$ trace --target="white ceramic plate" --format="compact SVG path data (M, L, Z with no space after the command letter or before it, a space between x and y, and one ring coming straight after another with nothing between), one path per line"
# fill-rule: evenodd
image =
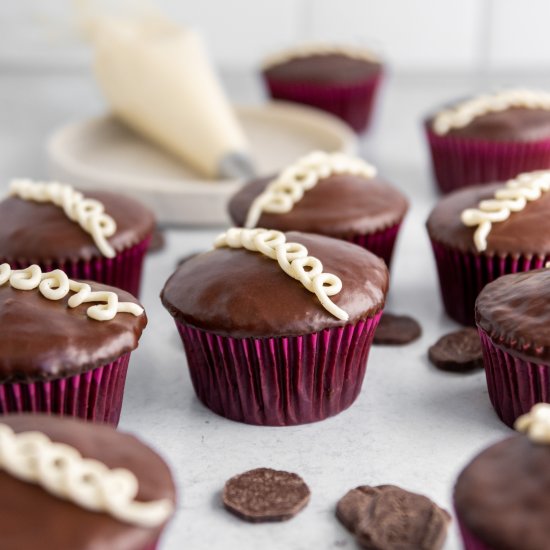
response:
M185 225L215 225L228 223L226 208L227 201L243 182L235 180L214 181L202 179L174 157L138 135L111 116L104 116L70 124L56 131L48 141L48 154L52 178L70 183L81 188L110 190L129 194L144 202L155 211L159 223ZM261 106L236 107L237 114L251 143L253 155L259 174L267 175L277 171L302 155L314 150L356 152L357 142L354 133L342 122L333 116L311 108L283 102L274 102Z

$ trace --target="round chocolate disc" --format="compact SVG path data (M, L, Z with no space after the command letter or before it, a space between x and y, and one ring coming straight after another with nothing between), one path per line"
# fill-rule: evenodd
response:
M384 313L376 330L373 342L376 345L405 345L420 338L422 332L421 327L417 321L410 316L402 315L397 315L390 313Z
M310 490L304 481L297 474L265 468L258 468L236 476L227 481L224 488L222 497L224 505L228 510L242 519L251 522L285 521L292 518L308 504L310 496Z
M483 368L483 360L481 343L477 329L473 328L466 328L450 333L442 337L433 345L428 349L428 356L431 362L439 369L454 372L464 372L479 368Z

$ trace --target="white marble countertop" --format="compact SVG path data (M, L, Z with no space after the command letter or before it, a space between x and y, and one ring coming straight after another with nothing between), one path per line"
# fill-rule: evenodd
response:
M411 209L402 230L394 261L388 310L415 315L423 326L423 338L405 347L372 348L363 389L354 406L333 419L301 427L268 428L243 425L220 418L202 406L194 396L182 348L170 315L161 306L158 294L180 257L209 246L217 230L168 230L166 249L146 259L143 299L150 320L137 351L132 356L120 428L139 434L161 452L170 463L179 487L178 514L167 530L161 548L168 550L328 549L356 547L351 535L334 518L335 503L346 491L358 485L392 483L427 495L450 511L452 487L458 472L477 451L510 432L495 416L488 399L483 372L458 376L436 371L427 361L426 350L438 337L455 326L442 313L434 265L423 223L436 198L430 179L426 153L419 124L420 116L439 102L483 88L484 84L550 84L541 80L505 78L488 82L474 77L393 77L382 91L384 96L373 134L364 144L364 154L380 167L380 172L402 189L411 199ZM13 69L0 71L0 188L13 176L47 177L43 141L60 124L103 111L102 102L86 70L21 72ZM286 469L301 474L313 491L308 507L291 521L279 524L250 525L233 517L220 505L220 492L225 481L233 475L258 466ZM249 76L230 75L226 80L232 96L240 102L259 100L259 84ZM460 548L456 528L453 524L445 549L452 550Z

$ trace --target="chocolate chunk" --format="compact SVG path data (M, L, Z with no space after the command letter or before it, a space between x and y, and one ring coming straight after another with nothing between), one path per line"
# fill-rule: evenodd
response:
M266 468L258 468L236 476L227 481L224 488L222 497L224 505L228 510L242 519L251 522L285 521L292 518L308 504L310 496L310 490L301 477L296 474L283 471L278 471Z
M370 550L437 550L443 547L451 518L449 514L425 496L409 492L392 485L382 485L377 487L361 486L348 492L338 503L336 511L337 517L346 528L355 535L357 542L363 547Z
M373 343L376 345L405 345L419 338L422 332L421 327L417 321L411 317L403 315L396 315L389 313L384 313L378 326L375 333Z
M156 227L152 235L148 250L149 253L154 253L163 250L165 247L165 238L163 230L158 227Z
M463 372L483 367L482 347L477 329L471 328L465 328L454 332L450 333L442 337L433 345L428 349L428 356L431 362L438 368L442 370L454 372Z

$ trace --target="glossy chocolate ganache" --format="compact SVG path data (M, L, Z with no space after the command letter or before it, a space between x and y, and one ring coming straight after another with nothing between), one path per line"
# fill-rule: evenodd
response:
M313 54L307 56L291 57L285 60L268 66L263 69L264 75L277 80L301 82L305 81L316 84L332 84L361 82L372 78L382 72L382 65L377 61L364 58L353 57L340 53Z
M531 362L550 364L550 268L502 276L483 288L476 302L476 324L487 333L495 344L511 354Z
M335 237L344 237L356 234L369 234L395 225L402 220L408 208L408 203L403 194L386 182L377 177L367 179L359 175L345 174L335 174L319 180L315 187L306 191L301 199L295 203L289 212L280 214L265 212L261 214L257 225L284 231L299 231L317 233ZM253 202L277 176L254 181L246 185L234 195L229 204L229 213L236 226L244 226L248 212Z
M219 248L195 256L180 266L167 282L161 294L163 305L179 321L217 334L239 338L289 336L312 333L324 329L351 323L374 315L383 309L388 285L388 271L382 260L358 246L332 238L297 232L287 232L286 241L305 245L309 254L322 262L324 272L334 274L342 280L342 290L330 299L350 316L347 321L337 318L322 306L316 295L306 289L301 283L284 272L276 261L259 253L242 248Z
M112 320L99 321L89 317L87 311L94 303L84 303L73 308L68 306L68 300L75 294L71 292L61 299L51 300L42 295L37 288L30 290L18 290L7 283L0 286L0 382L47 380L79 374L110 362L137 347L140 336L147 323L147 318L144 312L137 316L130 313L117 313ZM131 294L116 288L93 282L88 282L92 291L107 291L116 293L120 302L139 303Z
M125 522L114 518L110 513L87 510L72 501L59 498L38 484L18 479L0 467L0 515L1 547L6 549L105 550L131 550L152 548L167 521L153 526ZM137 478L138 488L135 500L142 502L165 500L174 505L176 500L176 490L168 467L156 453L133 436L116 431L111 427L88 423L79 420L35 414L5 415L0 418L0 423L8 426L16 433L34 431L41 432L53 442L71 446L84 458L98 460L110 469L119 468L127 469Z
M511 213L505 221L493 223L487 238L487 247L483 254L491 255L519 257L546 256L550 255L550 192L544 192L538 199L527 203L521 211ZM504 186L500 183L474 186L451 193L440 200L432 211L427 222L428 233L433 240L461 251L478 252L474 239L475 227L465 225L460 217L465 209L477 208L482 200L493 199L496 191Z
M0 260L8 262L22 261L27 264L34 263L43 264L53 260L65 259L70 260L89 259L103 256L91 236L79 224L68 217L62 208L50 202L38 202L31 200L25 200L17 196L11 196L0 202ZM116 253L139 243L153 233L155 221L152 212L140 203L126 196L107 192L85 192L86 198L96 199L102 203L106 213L116 222L116 232L107 240Z

